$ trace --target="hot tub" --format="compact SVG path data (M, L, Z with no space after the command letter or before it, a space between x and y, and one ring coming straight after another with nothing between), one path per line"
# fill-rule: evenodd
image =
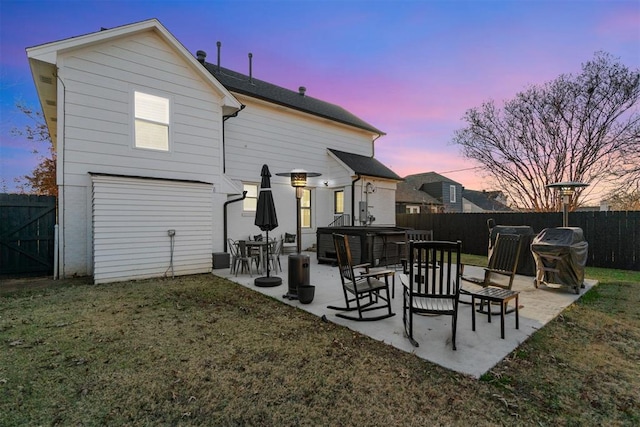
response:
M392 245L393 242L400 241L404 241L405 228L388 226L350 226L346 227L319 227L317 230L317 258L319 263L336 263L336 255L332 236L334 233L339 234L347 235L352 256L353 264L369 263L373 266L385 265L399 262L396 258L399 255L395 253L396 245Z

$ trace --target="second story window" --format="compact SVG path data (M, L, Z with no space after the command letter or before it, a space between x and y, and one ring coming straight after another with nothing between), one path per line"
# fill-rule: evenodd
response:
M450 185L450 202L452 203L456 203L456 186L454 185Z
M301 228L311 228L311 189L304 189L302 197L300 201Z
M244 200L243 201L243 212L255 212L257 207L258 191L258 184L243 184L243 190L247 192Z
M136 91L134 94L135 126L134 147L163 151L169 151L169 132L170 110L170 103L169 99Z

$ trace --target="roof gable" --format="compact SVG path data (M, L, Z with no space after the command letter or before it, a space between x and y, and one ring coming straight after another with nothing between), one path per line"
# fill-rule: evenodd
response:
M26 50L35 84L48 127L55 147L57 131L57 85L56 72L59 54L121 38L148 32L153 32L176 51L189 66L222 97L222 107L225 114L231 114L241 108L241 104L229 90L209 73L203 67L177 39L156 19L151 19L144 21L108 29L28 48Z
M412 182L405 181L397 184L396 193L396 202L403 203L409 203L425 205L443 205L442 201L423 191L415 187Z
M328 149L329 152L338 160L358 175L364 175L374 177L390 179L399 181L403 180L397 174L374 158L341 151L333 149Z

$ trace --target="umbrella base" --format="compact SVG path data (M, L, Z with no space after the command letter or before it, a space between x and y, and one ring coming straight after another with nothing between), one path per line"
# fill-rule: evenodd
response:
M258 287L274 287L278 286L282 284L282 279L279 277L259 277L254 280L254 285Z

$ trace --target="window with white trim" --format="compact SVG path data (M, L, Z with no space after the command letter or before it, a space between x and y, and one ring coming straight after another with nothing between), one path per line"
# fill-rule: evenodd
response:
M311 228L311 189L303 189L302 197L300 201L301 228Z
M456 186L454 185L450 185L450 202L452 203L456 203Z
M243 211L248 212L255 212L257 207L258 191L258 184L243 184L243 190L247 192L245 198L243 201Z
M406 205L406 207L405 209L407 214L416 214L420 213L420 206L418 205Z
M334 214L343 214L344 212L344 192L343 190L339 190L334 192Z
M169 133L170 111L170 103L169 99L136 91L134 93L134 104L135 126L134 147L163 151L169 151Z

